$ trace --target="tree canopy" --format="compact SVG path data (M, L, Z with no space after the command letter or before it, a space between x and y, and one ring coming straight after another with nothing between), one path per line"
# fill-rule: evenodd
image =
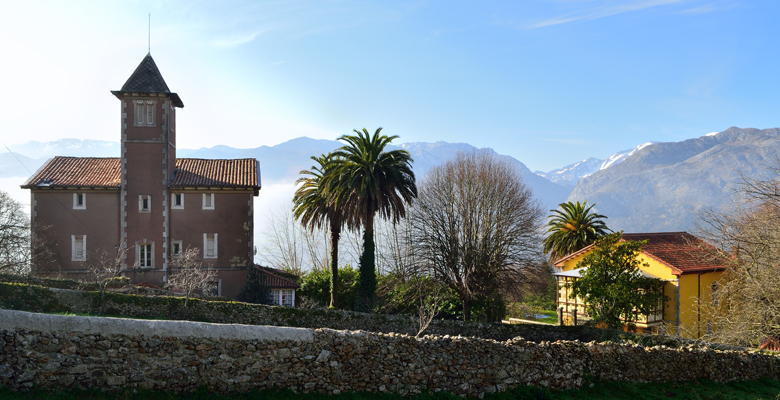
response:
M549 254L551 259L557 259L581 249L593 243L599 238L611 232L604 221L607 217L592 211L595 204L588 205L587 202L567 202L559 204L559 209L550 210L547 227L547 235L544 241L544 252Z
M390 219L395 222L406 215L406 207L417 195L415 176L412 170L412 158L406 150L386 150L387 146L399 136L387 136L381 134L382 128L377 128L372 135L365 127L362 131L354 130L355 135L344 135L338 139L347 143L333 153L334 164L333 174L329 174L328 188L333 191L334 200L343 208L346 224L352 228L363 228L363 249L359 264L360 277L356 307L359 311L372 311L376 286L375 247L374 240L374 219L377 214L382 218Z
M338 256L338 245L344 220L344 211L333 191L328 189L328 182L335 181L329 177L335 168L334 158L332 154L324 154L317 157L311 157L316 164L312 166L310 170L303 170L299 173L303 176L297 180L298 186L293 198L293 215L305 226L311 229L320 228L327 224L330 232L330 295L329 306L334 309L337 305L337 287L339 287Z
M661 280L644 276L638 268L643 265L637 257L645 241L621 241L622 231L602 237L596 241L595 248L578 263L577 268L588 268L572 285L573 295L581 298L585 301L588 314L594 324L603 323L612 328L618 328L625 324L630 325L636 314L647 314L659 306L663 299Z
M541 255L538 248L541 213L530 192L514 168L490 155L462 155L432 170L423 183L412 213L412 242L417 254L422 272L447 285L458 294L463 306L464 319L471 319L472 309L479 307L487 319L495 319L502 314L500 296L504 291L519 288L526 277L525 273L540 262Z

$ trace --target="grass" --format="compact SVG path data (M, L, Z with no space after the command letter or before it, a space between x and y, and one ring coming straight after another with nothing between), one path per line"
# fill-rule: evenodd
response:
M763 380L759 381L723 383L701 382L673 383L598 383L584 389L561 391L552 391L538 388L524 387L505 392L484 396L490 400L580 400L591 399L624 400L656 399L699 400L780 400L780 380ZM59 400L84 399L88 400L121 399L176 400L183 399L206 400L381 400L452 400L461 398L448 393L423 394L405 398L400 395L368 393L348 393L336 395L306 394L297 394L287 391L265 391L231 395L220 395L201 390L195 393L179 394L152 391L105 393L94 391L47 391L13 392L7 389L0 388L0 400L42 399Z
M543 322L553 324L557 324L558 322L558 318L557 314L555 310L542 310L537 313L537 314L542 315L544 315L544 317L538 318L534 318L534 320L541 322Z
M557 324L558 320L557 311L548 309L537 304L529 303L516 302L507 304L507 313L506 318L516 318L534 321L551 324Z

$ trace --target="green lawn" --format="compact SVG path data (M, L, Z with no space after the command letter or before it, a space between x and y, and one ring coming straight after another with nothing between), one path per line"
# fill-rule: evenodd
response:
M537 313L538 315L534 320L547 323L554 324L558 324L558 318L556 310L542 310ZM543 315L545 317L540 317Z
M780 400L780 380L764 380L759 381L719 384L709 382L693 383L642 384L622 383L607 383L595 384L587 388L569 391L551 391L535 388L524 387L507 392L485 396L485 399L500 400L569 400L601 399L620 400L664 399L713 400ZM227 395L217 395L203 391L192 394L180 395L159 392L119 393L106 394L98 392L75 391L67 392L49 392L39 391L19 393L0 388L0 400L35 399L65 400L76 399L96 400L101 399L177 400L182 399L209 400L300 400L305 399L324 400L399 400L404 398L398 395L350 393L331 396L327 395L297 394L289 392L256 392L247 394ZM419 395L407 398L415 400L460 399L455 395L438 393Z

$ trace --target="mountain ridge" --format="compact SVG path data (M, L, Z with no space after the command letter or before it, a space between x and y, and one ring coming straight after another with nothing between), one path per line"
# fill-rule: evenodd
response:
M421 182L430 169L451 159L458 153L480 153L491 154L513 165L544 209L551 209L564 200L586 200L595 204L598 211L609 216L609 224L613 229L631 231L696 230L699 215L708 210L724 211L733 205L739 184L744 176L763 177L780 164L780 128L763 129L731 127L725 130L675 142L646 142L627 150L615 153L605 159L591 157L554 170L532 172L525 164L511 156L501 154L490 148L479 148L467 143L433 142L407 142L390 147L407 149L415 160L414 170ZM178 155L182 157L215 158L256 158L260 161L264 185L281 185L292 187L301 169L310 168L310 156L329 152L342 145L340 141L299 137L276 145L241 148L220 145L195 149L178 149ZM30 197L17 187L52 155L93 156L119 156L119 142L70 139L49 142L30 142L9 147L14 153L0 153L0 183L11 188L21 200Z

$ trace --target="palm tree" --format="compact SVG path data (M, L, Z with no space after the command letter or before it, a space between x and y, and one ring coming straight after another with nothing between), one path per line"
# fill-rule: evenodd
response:
M310 229L321 228L327 224L330 231L331 251L330 260L330 307L335 308L337 305L336 290L338 282L338 244L344 220L342 212L327 189L326 184L327 177L334 165L332 155L323 154L318 157L312 156L311 158L317 164L312 166L310 170L303 170L299 172L303 176L295 182L300 184L295 193L293 199L293 214L302 224Z
M363 250L360 259L360 275L356 308L361 311L371 311L376 287L375 265L374 222L377 213L383 218L396 222L406 214L406 204L411 202L417 195L415 179L411 166L413 160L406 150L385 151L386 146L399 136L389 136L381 135L382 128L378 128L372 136L365 127L362 131L354 130L355 135L344 135L338 139L347 143L333 153L335 166L329 187L345 212L346 223L352 228L363 228Z
M552 261L581 249L593 243L600 237L611 232L603 220L608 217L591 211L595 204L589 205L585 202L567 202L559 204L559 209L551 210L547 230L548 234L544 241L544 251L550 255Z

